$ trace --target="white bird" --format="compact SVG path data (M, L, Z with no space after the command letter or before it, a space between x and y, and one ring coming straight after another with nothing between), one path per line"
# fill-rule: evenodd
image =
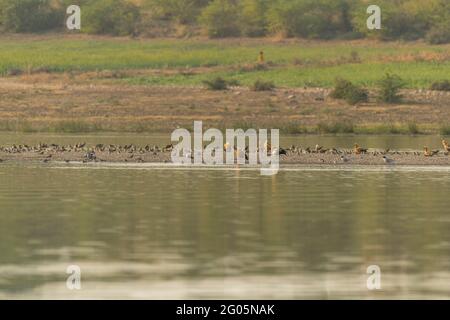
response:
M349 161L349 159L342 155L341 157L341 161L345 163Z

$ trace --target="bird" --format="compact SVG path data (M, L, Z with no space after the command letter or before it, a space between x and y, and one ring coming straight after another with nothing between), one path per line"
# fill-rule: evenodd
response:
M428 147L425 146L424 149L424 156L427 157L432 157L440 152L438 151L430 151Z
M286 150L282 148L278 149L279 148L274 148L271 153L273 156L278 155L287 155L287 151Z
M450 152L450 146L449 144L446 140L442 140L442 144L446 153Z
M356 155L367 153L367 149L362 148L356 143L355 142L353 150L355 154L358 154Z
M383 156L383 160L385 164L395 164L395 161L392 159L388 158L385 156Z
M231 147L230 143L226 142L224 145L224 151L228 152L231 151Z
M259 54L258 61L261 65L262 64L265 62L264 52L262 51L261 50Z
M272 148L270 143L266 140L264 144L264 150L267 152L271 152L271 150Z
M349 159L342 155L341 157L340 157L342 162L346 163L350 160Z
M96 160L96 153L94 151L90 151L88 152L87 152L85 156L86 160L87 160L91 161Z

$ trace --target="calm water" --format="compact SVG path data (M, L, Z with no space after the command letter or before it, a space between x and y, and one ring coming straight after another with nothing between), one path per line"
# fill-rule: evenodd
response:
M287 167L274 177L262 177L256 170L170 170L166 167L148 166L86 166L30 164L0 164L0 298L133 298L140 299L191 298L370 298L450 298L450 168L369 168ZM382 271L382 290L375 292L366 289L366 268L370 265L379 265ZM82 291L66 290L66 267L75 264L82 269Z

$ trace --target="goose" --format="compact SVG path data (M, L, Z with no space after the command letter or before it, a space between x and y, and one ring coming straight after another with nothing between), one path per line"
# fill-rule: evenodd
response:
M444 149L446 153L449 153L450 151L450 147L449 143L445 140L442 140L442 144Z
M430 151L428 147L425 146L424 149L424 156L427 157L432 157L437 154L438 154L439 151Z
M354 151L354 153L358 155L361 154L367 153L367 149L362 148L356 143L355 143L353 151Z
M266 140L264 144L264 151L268 152L272 152L271 151L272 148L270 143Z

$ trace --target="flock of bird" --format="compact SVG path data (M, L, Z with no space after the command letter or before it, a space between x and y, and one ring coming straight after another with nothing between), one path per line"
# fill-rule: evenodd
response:
M44 157L44 162L49 162L52 158L52 154L59 153L80 153L84 155L83 162L96 161L103 161L98 158L97 154L129 154L128 158L133 158L135 154L142 154L151 153L156 156L160 153L170 152L174 150L173 144L162 147L156 145L140 147L132 144L126 145L107 145L99 144L94 147L89 147L84 143L72 145L43 144L41 143L35 146L22 145L0 146L0 153L12 154L31 153L35 153ZM342 163L350 162L349 155L361 155L370 153L375 156L381 155L385 164L394 164L395 160L388 158L388 155L400 154L400 151L391 151L391 149L370 151L355 143L352 149L340 149L332 148L328 149L318 145L313 148L308 147L304 149L298 147L294 145L286 149L280 148L272 148L271 144L266 141L263 146L265 153L273 155L286 155L290 154L294 155L309 154L330 154L339 155ZM249 150L248 146L243 150L238 150L237 146L231 147L230 143L226 142L222 148L226 152L234 151L235 158L245 155L245 159L248 160ZM439 150L431 150L425 146L423 152L413 151L404 151L402 154L419 156L422 155L428 158L438 155L441 151ZM443 154L450 155L450 145L446 140L442 140ZM193 158L192 152L184 155Z

